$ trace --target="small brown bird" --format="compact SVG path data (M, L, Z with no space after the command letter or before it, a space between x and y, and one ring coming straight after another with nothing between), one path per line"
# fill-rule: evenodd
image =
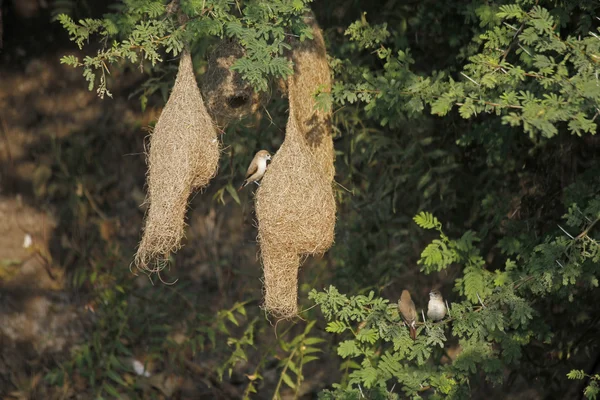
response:
M414 302L413 301L408 290L403 290L400 299L398 303L398 307L404 321L409 327L411 339L416 340L416 323L418 318Z
M446 314L446 306L440 291L436 290L432 290L430 293L430 299L428 305L428 309L427 314L428 318L436 322L444 318Z
M253 182L259 185L258 181L262 178L267 168L267 161L271 160L271 156L269 152L265 150L259 150L254 157L248 168L245 179L243 183L238 190L239 191L243 188L249 184Z

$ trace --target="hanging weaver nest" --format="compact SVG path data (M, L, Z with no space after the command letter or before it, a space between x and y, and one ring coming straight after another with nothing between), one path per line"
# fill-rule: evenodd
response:
M328 179L332 181L335 173L334 164L334 151L332 137L332 122L331 111L323 111L315 109L316 103L314 96L317 92L330 92L332 87L331 74L328 62L323 35L312 13L304 17L304 22L311 27L313 34L313 40L306 40L302 42L295 38L292 43L292 59L294 63L294 74L288 81L288 93L290 104L295 108L300 128L304 134L313 154L314 154Z
M297 298L298 270L304 256L322 253L329 249L334 239L335 218L336 206L332 188L334 173L334 151L331 133L331 113L315 110L316 101L313 96L318 90L331 91L331 76L327 61L323 36L312 14L304 19L313 29L314 40L293 41L292 58L295 64L295 74L288 79L287 86L290 108L285 140L268 169L256 194L256 212L259 225L259 240L264 271L264 308L278 318L292 318L297 315Z
M148 169L147 183L148 189L146 201L149 205L142 239L136 255L135 263L139 268L151 272L160 271L170 253L179 249L184 236L185 216L189 197L192 191L205 187L216 172L219 158L219 144L215 127L204 105L194 74L191 56L188 51L184 51L181 57L178 73L173 89L150 138L150 149L147 157Z
M259 223L258 236L261 248L265 282L265 308L277 317L290 318L297 314L297 276L301 255L313 255L325 252L333 244L336 206L331 181L318 163L299 126L293 104L290 104L290 113L287 124L285 140L274 157L255 196L257 218Z
M244 56L244 49L236 42L232 40L222 40L216 45L214 50L209 57L207 70L201 80L201 86L209 113L220 128L224 129L231 121L238 120L259 110L268 100L268 95L263 92L259 93L248 83L244 81L239 73L230 69L237 60Z

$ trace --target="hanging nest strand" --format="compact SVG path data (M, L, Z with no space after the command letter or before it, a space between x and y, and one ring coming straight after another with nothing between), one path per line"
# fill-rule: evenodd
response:
M150 147L147 159L148 166L147 183L148 187L146 202L149 206L145 220L145 226L142 239L135 258L135 263L139 268L151 272L160 271L169 255L179 249L184 236L185 216L189 197L192 191L205 187L216 173L220 152L216 129L206 109L194 75L191 54L187 51L183 51L175 83L169 98L150 137Z
M214 120L221 129L225 129L229 123L255 113L269 100L268 93L255 91L251 85L243 80L239 73L230 69L236 61L244 56L244 50L240 44L233 40L226 39L219 42L209 57L207 70L201 80L201 86L206 102L207 109Z
M290 113L287 124L285 140L274 157L262 181L255 198L258 227L265 282L265 308L278 318L293 318L297 312L297 276L301 256L324 253L333 244L336 206L331 182L317 162L298 124L294 106L290 103Z
M313 31L313 40L306 40L302 42L295 38L292 43L292 59L294 63L294 74L288 81L288 93L290 104L294 106L301 131L303 132L312 152L329 180L333 181L335 172L334 163L334 150L332 138L332 117L331 110L323 111L315 108L316 104L314 94L318 92L331 92L332 83L330 67L328 63L324 39L313 13L305 16L304 21Z
M279 318L287 319L292 318L298 314L297 298L298 276L298 270L301 263L300 256L296 253L283 250L276 246L272 247L265 243L261 245L261 254L263 262L264 272L264 303L263 307L271 314Z

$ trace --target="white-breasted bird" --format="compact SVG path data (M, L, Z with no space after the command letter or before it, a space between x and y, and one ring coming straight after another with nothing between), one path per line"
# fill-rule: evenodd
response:
M430 293L430 299L428 305L427 317L435 322L439 321L445 317L447 311L446 306L440 291L436 290L432 290Z
M254 157L248 168L245 179L243 183L238 190L240 190L249 184L253 182L259 185L258 182L263 176L266 171L267 167L267 161L271 160L271 156L269 152L265 150L259 150Z

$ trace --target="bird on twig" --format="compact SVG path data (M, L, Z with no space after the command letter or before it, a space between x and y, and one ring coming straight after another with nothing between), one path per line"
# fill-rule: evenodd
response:
M413 340L417 339L416 338L416 323L418 318L414 302L413 301L408 290L403 290L400 299L398 303L398 307L403 319L408 326L410 331L410 335Z
M439 321L445 317L447 311L446 306L440 291L436 290L432 290L430 293L430 299L428 305L427 317L435 322Z

